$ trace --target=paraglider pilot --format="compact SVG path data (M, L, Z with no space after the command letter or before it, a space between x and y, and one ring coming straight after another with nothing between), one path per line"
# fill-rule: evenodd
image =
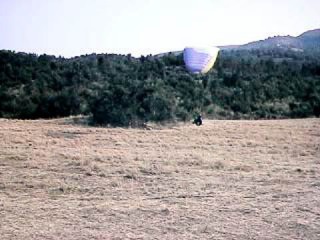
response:
M198 126L202 125L202 117L200 114L194 119L193 124L196 124Z

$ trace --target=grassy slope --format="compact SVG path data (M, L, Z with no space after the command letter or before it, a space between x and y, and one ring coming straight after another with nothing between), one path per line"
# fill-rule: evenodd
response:
M69 119L29 121L5 120L0 118L0 229L1 239L119 239L127 238L144 239L320 239L320 119L256 121L207 121L200 127L184 124L175 126L149 129L95 128L72 124Z

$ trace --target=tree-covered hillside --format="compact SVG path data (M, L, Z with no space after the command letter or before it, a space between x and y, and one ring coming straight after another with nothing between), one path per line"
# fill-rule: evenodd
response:
M290 36L291 35L283 36L278 36L270 37L266 39L247 43L248 44L241 45L221 46L222 49L227 50L257 50L266 49L264 50L273 49L279 49L283 51L289 51L287 50L302 52L308 52L309 54L320 53L320 29L315 29L307 31L296 37Z
M315 54L274 49L260 50L221 51L214 67L207 75L192 75L185 70L182 55L170 54L159 57L153 56L134 58L129 55L99 54L86 55L69 59L59 58L53 56L18 53L4 50L0 51L0 117L29 119L42 118L52 118L80 114L91 115L94 122L100 124L125 125L135 125L146 121L189 120L197 111L208 117L228 119L251 118L288 118L316 116L320 116L320 56Z

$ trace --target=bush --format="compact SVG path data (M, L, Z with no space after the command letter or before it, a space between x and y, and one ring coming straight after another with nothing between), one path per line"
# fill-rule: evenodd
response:
M134 125L147 121L165 121L173 119L184 120L190 119L197 109L211 117L228 119L241 118L272 118L320 116L320 62L319 53L312 52L296 53L289 51L276 50L268 51L264 50L244 51L221 51L213 70L204 75L188 73L183 64L182 54L172 53L160 57L151 55L137 59L127 55L105 54L93 54L67 59L44 55L38 56L33 54L15 53L10 51L0 50L0 117L21 118L45 118L60 117L77 114L92 114L93 122L99 124L109 124L123 126ZM280 60L284 57L291 60Z

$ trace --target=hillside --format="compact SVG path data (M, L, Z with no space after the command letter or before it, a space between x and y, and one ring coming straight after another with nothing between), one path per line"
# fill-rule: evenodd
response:
M258 119L295 118L320 116L320 57L316 52L300 52L282 49L262 49L253 50L221 51L213 69L208 74L200 75L190 74L185 68L181 54L174 53L161 56L144 56L140 58L135 58L129 55L103 54L91 54L68 59L52 56L0 51L0 117L26 119L51 118L82 114L92 116L92 123L97 124L124 126L134 126L143 124L150 121L162 122L171 121L187 121L193 118L195 114L201 113L208 118L219 119Z
M190 124L182 124L164 127L152 126L147 129L101 128L84 126L78 123L79 119L65 119L24 121L0 119L0 231L2 240L93 239L241 239L301 239L318 240L320 235L320 120L315 119L253 121L205 121L203 126L197 127Z
M315 51L320 52L320 29L311 30L306 32L302 34L297 37L289 36L280 36L270 37L264 40L255 41L243 45L225 46L219 47L224 50L241 50L272 49L276 49L289 50L301 52L306 51Z
M298 35L298 39L302 42L304 49L308 49L311 51L320 51L320 29L315 29L317 30L308 31L304 33L299 36Z

